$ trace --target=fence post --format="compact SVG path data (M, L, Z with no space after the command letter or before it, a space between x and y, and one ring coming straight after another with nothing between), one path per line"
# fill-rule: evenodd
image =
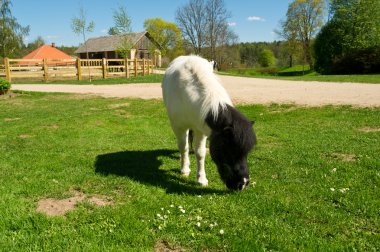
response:
M11 82L11 71L9 62L9 58L4 58L5 71L6 79L7 81Z
M45 58L44 57L43 62L44 77L44 81L47 82L48 80L48 70L47 59Z
M103 75L103 79L106 79L107 77L107 62L105 58L103 58L102 61L102 67Z
M77 72L77 78L79 81L82 80L82 75L81 66L81 62L80 58L77 58L76 62Z
M137 70L137 59L136 57L134 63L135 77L139 76L138 75Z
M125 57L124 62L125 68L126 78L129 78L129 65L128 61L130 61L126 58Z
M142 75L145 76L145 69L146 65L145 58L143 60L143 70Z

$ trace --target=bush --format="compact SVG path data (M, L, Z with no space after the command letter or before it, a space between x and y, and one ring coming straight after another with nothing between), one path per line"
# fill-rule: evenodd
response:
M0 79L0 90L9 90L11 87L11 83L6 80L2 79Z
M352 52L347 53L343 56L334 60L332 64L332 73L341 74L361 74L380 73L380 47L374 48L361 49L355 50L350 51Z
M269 67L274 65L275 63L275 58L274 54L271 50L267 49L265 49L260 53L258 61L262 67Z

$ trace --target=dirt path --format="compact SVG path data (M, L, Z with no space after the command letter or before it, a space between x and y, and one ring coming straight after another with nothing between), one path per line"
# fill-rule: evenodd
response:
M267 104L274 103L292 103L300 105L317 106L330 104L337 105L351 105L363 107L380 107L380 84L339 83L291 81L264 79L224 76L219 76L221 82L225 87L235 103ZM41 85L15 84L11 86L15 90L49 92L66 92L71 93L94 94L100 95L106 97L127 97L149 99L158 98L162 98L161 89L161 85L157 83L149 84L132 84L110 85L60 85L56 84Z

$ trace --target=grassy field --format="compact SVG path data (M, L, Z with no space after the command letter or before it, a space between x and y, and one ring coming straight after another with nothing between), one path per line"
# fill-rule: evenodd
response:
M299 65L291 68L286 68L281 70L274 68L250 69L232 69L224 72L220 72L220 74L225 75L262 78L278 79L300 81L310 81L333 82L346 82L365 83L369 83L380 84L380 74L360 75L322 75L310 70L308 66L303 66Z
M161 101L149 100L109 99L78 95L26 93L11 97L0 97L0 217L0 248L4 251L145 251L172 249L191 251L260 251L264 250L285 251L340 251L344 250L375 251L380 249L380 120L380 109L360 109L347 106L311 108L283 105L262 106L258 105L237 107L256 122L255 127L258 138L258 146L249 157L250 174L252 183L245 191L237 193L226 191L209 156L206 160L206 169L210 187L204 188L197 186L194 169L189 178L182 178L178 172L179 159L174 136L171 130ZM65 199L79 194L87 199L77 203L76 210L68 212L63 216L50 217L35 210L42 199ZM107 199L108 205L100 207L91 202L91 197ZM191 159L194 166L194 155Z
M26 81L28 80L18 81L13 82L11 83L18 84L71 84L86 85L90 84L97 85L118 84L142 83L157 83L161 82L163 78L163 74L152 74L150 75L142 76L126 78L119 78L99 79L95 79L90 82L89 80L80 80L82 81L74 80L62 80L43 82L45 81Z

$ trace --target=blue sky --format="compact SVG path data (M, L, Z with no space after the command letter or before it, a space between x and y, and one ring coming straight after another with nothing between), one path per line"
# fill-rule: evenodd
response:
M159 17L167 21L175 22L175 13L178 7L182 6L188 2L188 0L123 0L32 0L13 0L12 12L20 24L24 25L30 25L31 30L29 35L26 39L26 43L31 42L37 38L37 36L42 36L47 43L55 42L59 46L63 45L68 46L77 46L82 42L82 38L73 33L70 26L72 18L78 15L80 6L83 6L86 11L88 20L95 21L95 31L87 36L94 37L106 35L107 30L113 25L112 12L120 5L125 6L132 21L132 30L136 32L143 30L143 23L145 19ZM279 27L280 20L285 18L288 5L292 0L225 0L226 8L231 12L232 16L229 20L229 24L239 37L239 42L270 41L277 40L280 38L272 32Z

